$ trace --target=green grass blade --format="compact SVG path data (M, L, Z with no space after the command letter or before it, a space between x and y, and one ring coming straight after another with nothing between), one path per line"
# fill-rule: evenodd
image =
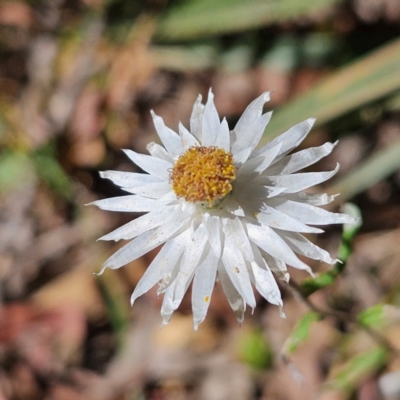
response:
M291 334L286 341L283 347L283 353L288 354L293 353L298 347L301 344L305 342L308 338L310 333L311 325L315 322L319 321L321 318L319 314L313 311L309 311L300 318L293 330Z
M348 65L321 82L318 86L294 100L276 112L267 128L263 141L265 142L285 131L289 127L310 117L317 118L316 125L321 125L347 113L363 105L385 97L400 89L400 38L388 44Z
M333 207L336 203L345 201L360 193L366 189L400 169L400 139L392 145L380 151L366 160L354 170L336 182L326 190L330 193L340 193L340 195L332 204Z
M290 0L222 0L218 1L212 0L196 0L183 2L170 9L160 22L156 32L157 39L166 40L189 40L202 37L242 31L304 15L332 4L337 3L342 0L310 0L306 1Z

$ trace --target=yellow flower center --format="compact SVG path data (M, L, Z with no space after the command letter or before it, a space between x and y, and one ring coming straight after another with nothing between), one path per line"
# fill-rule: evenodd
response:
M174 191L178 197L182 197L189 202L208 202L208 206L212 207L220 202L228 193L232 191L232 186L231 182L235 179L235 168L232 154L218 147L201 147L192 147L179 157L174 166L170 176L170 181Z

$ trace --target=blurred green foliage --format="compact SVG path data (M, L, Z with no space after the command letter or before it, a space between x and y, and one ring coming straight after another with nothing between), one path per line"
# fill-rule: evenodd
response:
M239 359L244 362L248 364L253 368L259 370L268 368L271 366L273 359L272 353L269 345L264 336L263 332L259 329L254 329L250 330L247 330L243 332L237 342L237 348Z

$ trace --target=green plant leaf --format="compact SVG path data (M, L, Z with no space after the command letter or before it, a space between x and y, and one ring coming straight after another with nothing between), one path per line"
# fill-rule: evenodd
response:
M22 186L25 182L32 181L35 177L34 167L32 162L26 154L21 152L4 151L0 156L0 193L18 186Z
M272 361L272 355L271 350L263 335L262 331L258 329L254 329L249 331L245 331L240 337L237 344L238 348L239 358L251 366L256 369L263 369L267 368L271 365Z
M310 329L312 324L317 321L321 318L319 314L315 312L311 311L303 315L297 323L292 332L289 338L287 339L283 348L283 352L287 354L293 353L297 349L299 345L306 341L308 338L310 333Z
M332 379L327 382L327 386L330 388L348 391L353 389L360 381L366 378L378 370L385 365L388 356L387 352L388 351L381 347L377 347L357 355L348 360L348 362L336 373Z
M369 158L363 163L358 166L352 171L329 187L328 186L327 192L332 193L340 193L340 195L332 204L333 207L339 202L345 201L360 193L371 186L395 172L400 168L400 140L397 140L394 144L380 151Z
M394 93L400 89L400 38L374 51L334 73L311 90L291 102L276 112L267 128L263 141L265 142L285 131L289 127L310 117L317 117L316 126L323 124L347 113L363 105L377 100Z
M33 153L31 157L36 166L38 176L56 192L68 198L71 194L72 186L70 178L65 172L54 155L48 153L44 151L38 151Z
M376 329L383 326L388 320L385 314L385 308L388 305L380 304L376 304L358 314L357 318L358 318L359 322L368 327Z
M156 38L163 40L189 40L212 35L243 31L265 25L291 19L299 16L306 15L312 11L340 2L342 0L310 0L306 1L290 0L218 0L194 0L182 2L171 8L160 21L156 33Z

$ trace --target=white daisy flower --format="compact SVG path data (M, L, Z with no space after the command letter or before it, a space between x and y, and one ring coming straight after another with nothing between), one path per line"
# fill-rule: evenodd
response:
M195 329L205 319L215 283L219 281L239 322L243 321L246 304L254 309L256 302L252 286L270 303L282 307L281 295L273 274L288 281L287 265L310 272L310 268L298 258L297 254L332 264L336 261L328 253L305 238L301 233L321 233L321 229L308 225L322 225L354 222L353 218L345 214L333 213L317 207L330 203L335 198L326 194L308 194L305 190L330 178L337 172L338 166L330 172L297 172L331 153L336 144L329 143L290 154L308 134L315 120L311 118L298 124L257 150L255 150L271 117L271 112L263 114L263 105L271 98L265 92L248 106L231 132L225 119L220 121L210 90L205 106L200 95L195 102L190 120L190 131L179 123L179 135L164 125L163 119L152 112L154 124L163 146L152 142L147 147L150 155L139 154L130 150L125 150L126 155L138 166L149 174L105 170L101 175L127 191L129 195L91 202L103 210L147 213L106 235L101 240L132 240L104 262L101 272L106 268L117 269L161 245L164 244L137 285L131 297L131 304L155 285L159 285L158 294L164 294L161 312L164 325L169 323L172 314L179 306L192 280L192 306Z

